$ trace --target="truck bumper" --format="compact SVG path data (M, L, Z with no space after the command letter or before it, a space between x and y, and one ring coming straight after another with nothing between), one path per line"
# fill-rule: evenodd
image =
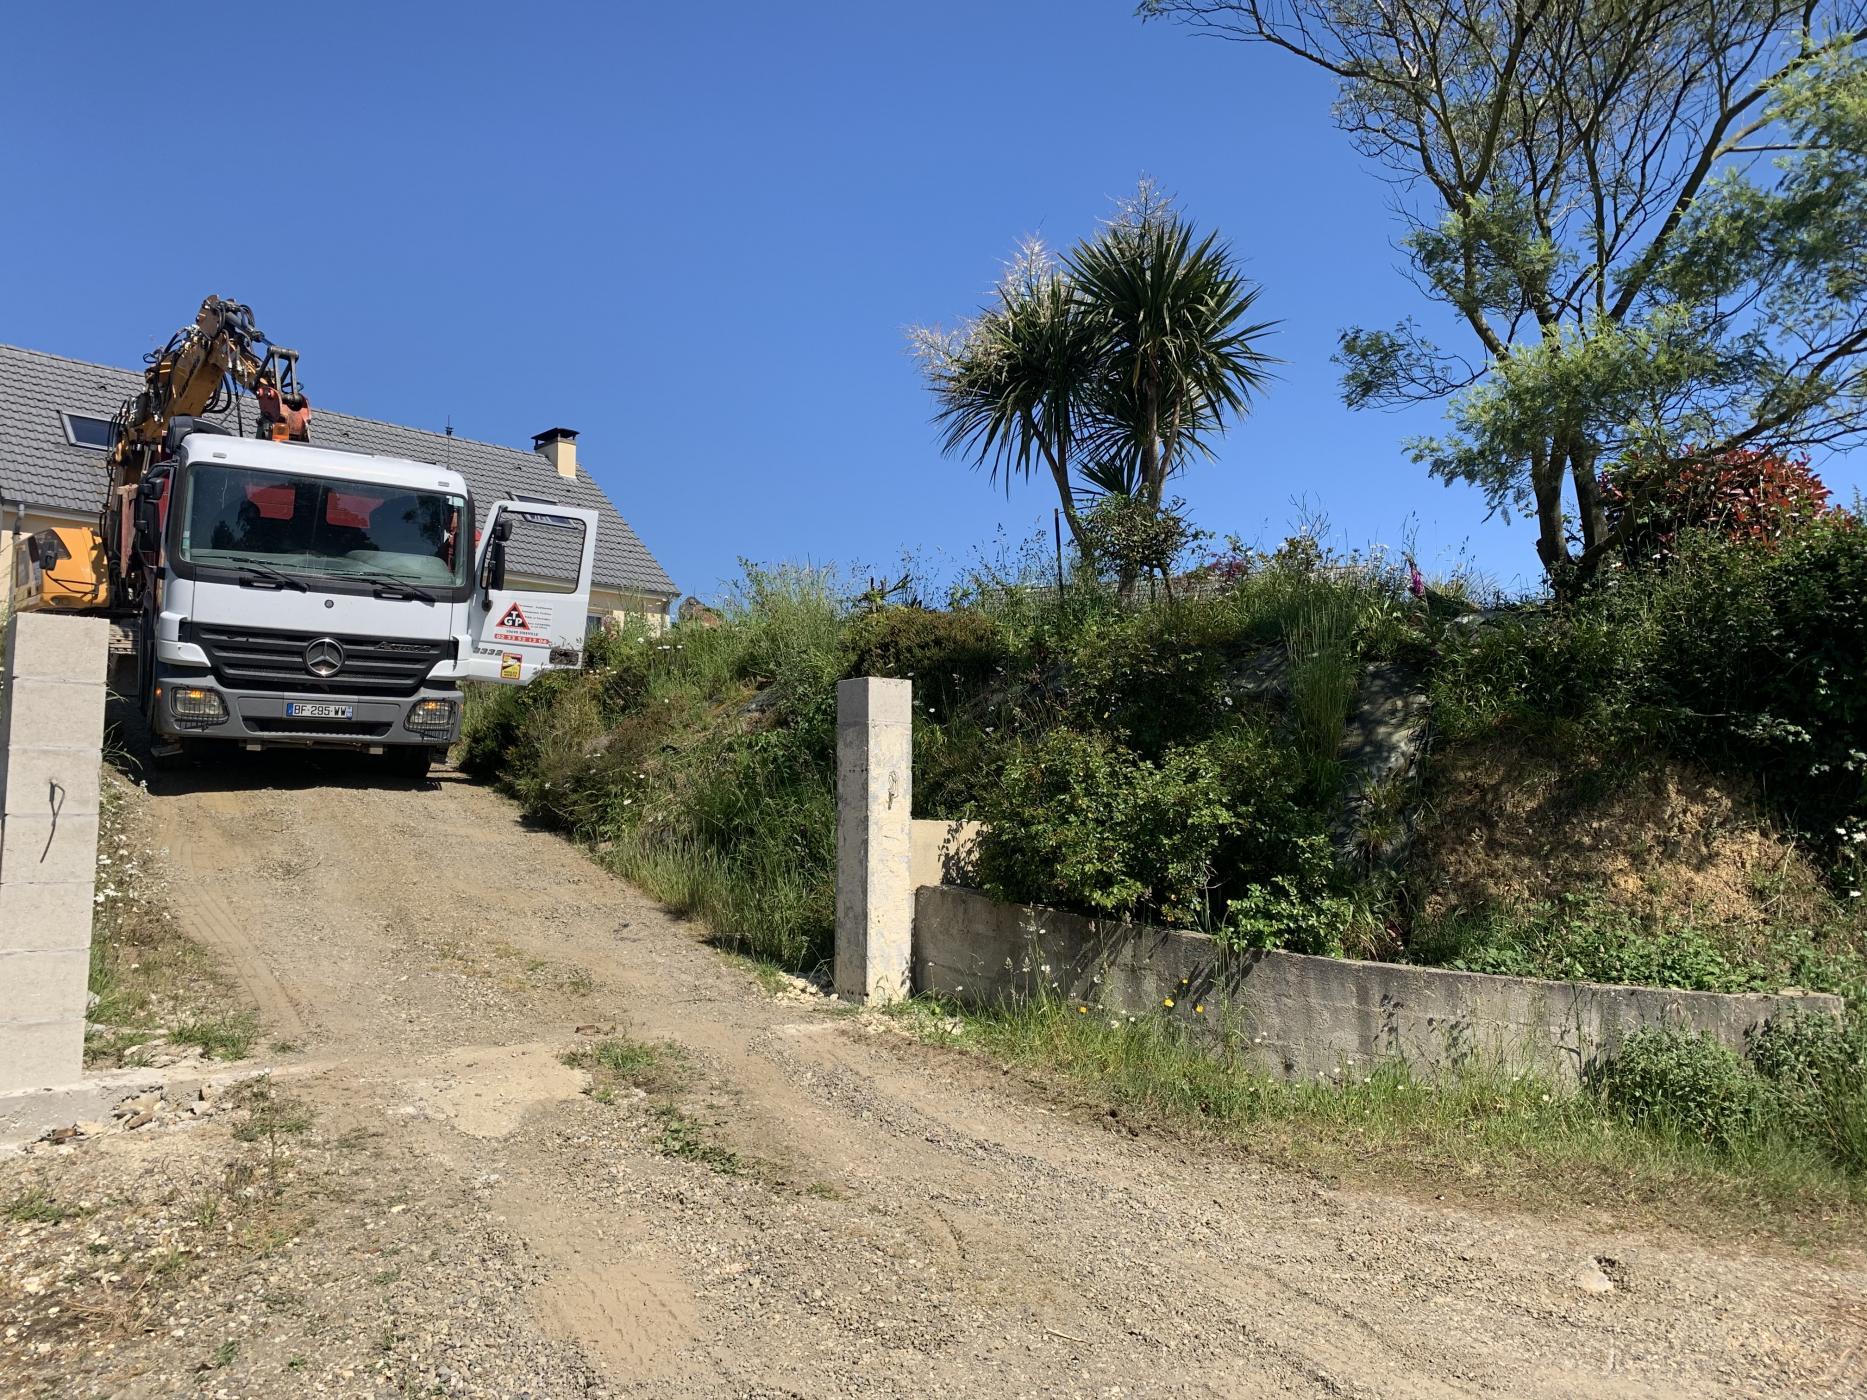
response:
M359 696L310 692L248 691L227 687L202 670L157 664L156 684L161 692L152 705L151 726L161 737L176 740L215 739L265 747L302 747L368 749L412 746L445 747L458 736L462 710L461 690L447 685L426 684L414 695L402 697ZM220 696L225 713L215 719L176 714L176 690L212 691ZM447 706L445 726L411 727L410 718L424 702L441 702ZM292 717L287 707L295 702L350 707L348 717ZM433 705L424 707L423 716L432 716Z

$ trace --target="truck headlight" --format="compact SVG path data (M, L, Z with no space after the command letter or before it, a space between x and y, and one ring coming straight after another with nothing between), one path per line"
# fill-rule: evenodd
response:
M425 734L448 733L452 729L456 710L455 701L440 699L425 699L416 702L410 709L405 719L405 727L412 731Z
M177 686L170 689L169 698L171 713L178 722L206 725L218 723L226 719L228 713L224 699L219 692L210 689Z

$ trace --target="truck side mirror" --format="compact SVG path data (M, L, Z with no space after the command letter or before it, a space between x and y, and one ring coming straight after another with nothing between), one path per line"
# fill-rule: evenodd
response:
M501 516L495 520L483 551L479 582L483 593L489 597L492 591L505 588L506 542L510 539L512 522L508 517Z
M137 486L133 520L136 550L151 564L155 562L160 552L161 508L170 478L167 470L144 477Z

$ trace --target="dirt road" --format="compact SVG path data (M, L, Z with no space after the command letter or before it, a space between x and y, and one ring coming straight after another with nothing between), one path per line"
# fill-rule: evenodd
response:
M449 773L425 788L381 788L283 763L247 778L212 770L174 780L154 801L185 917L224 954L262 1014L278 1084L317 1107L316 1128L293 1147L312 1190L285 1238L200 1271L179 1295L78 1359L61 1347L15 1353L21 1374L49 1392L756 1396L953 1395L1656 1395L1849 1393L1867 1378L1867 1276L1861 1270L1342 1190L1125 1126L802 992L777 994L555 835L526 829L508 802ZM103 1197L132 1165L151 1209L180 1210L197 1175L218 1172L230 1143L218 1119L91 1144L59 1163ZM688 1069L678 1113L625 1092L604 1103L559 1056L609 1030L681 1046Z

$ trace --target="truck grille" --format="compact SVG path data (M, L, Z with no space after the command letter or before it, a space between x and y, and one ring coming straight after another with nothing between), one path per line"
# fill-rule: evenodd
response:
M231 688L353 695L409 695L415 693L434 665L446 656L447 641L390 640L332 634L286 632L194 624L187 637L202 646L217 677ZM328 677L317 676L307 668L306 647L323 637L337 642L345 654L340 668Z
M385 722L361 722L315 719L270 718L246 718L244 722L249 732L258 735L286 735L310 738L381 738L389 733L392 724Z

